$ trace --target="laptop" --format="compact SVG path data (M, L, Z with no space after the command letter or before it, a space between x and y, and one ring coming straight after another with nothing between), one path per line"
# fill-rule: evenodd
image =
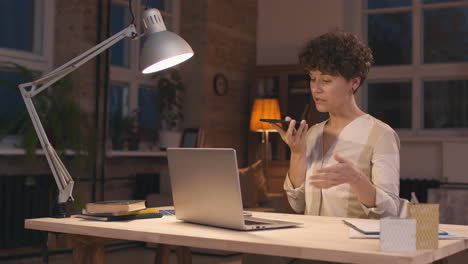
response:
M168 148L167 153L172 192L176 218L188 222L226 228L238 230L252 230L293 227L302 223L288 222L244 216L235 149L205 148Z

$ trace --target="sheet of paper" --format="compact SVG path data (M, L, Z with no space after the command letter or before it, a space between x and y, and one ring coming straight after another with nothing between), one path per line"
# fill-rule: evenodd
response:
M354 239L378 239L381 237L378 235L367 235L360 232L350 227L349 230L349 238ZM439 234L439 240L448 240L463 239L468 240L468 237L463 236L451 233L446 233L444 234Z

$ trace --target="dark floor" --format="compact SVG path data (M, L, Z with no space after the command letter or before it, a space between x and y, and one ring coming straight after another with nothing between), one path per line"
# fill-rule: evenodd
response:
M153 264L155 256L155 249L148 247L142 247L140 246L106 253L107 263L118 264L130 263L133 264L142 264L146 263ZM226 256L219 256L195 253L192 256L192 264L238 264L242 263L242 255L238 254ZM72 262L72 258L71 254L62 254L49 257L49 264L68 264ZM453 256L448 259L448 264L463 264L468 263L468 250ZM28 258L25 259L5 261L1 261L2 264L41 264L42 262L41 258ZM263 262L266 260L272 260L271 263L276 263L273 258L257 258L262 260L262 264L269 264ZM175 254L171 254L171 264L177 264ZM249 262L255 263L255 258L251 258Z
M133 264L146 264L144 263L152 264L154 263L155 253L155 249L148 247L142 247L140 246L106 253L107 263L118 264L130 263ZM222 264L228 264L241 263L242 255L238 254L233 256L219 256L194 253L192 257L192 264L213 264L217 263ZM51 256L49 258L49 264L68 264L72 262L72 255L68 253L69 254L63 254ZM1 261L2 264L42 264L42 259L38 257L36 258L19 259L7 261ZM177 263L175 254L171 254L171 259L170 263Z

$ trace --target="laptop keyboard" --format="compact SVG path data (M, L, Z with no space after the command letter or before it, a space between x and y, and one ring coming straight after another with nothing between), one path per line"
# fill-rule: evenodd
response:
M272 223L263 222L253 221L249 220L245 220L245 225L269 225Z

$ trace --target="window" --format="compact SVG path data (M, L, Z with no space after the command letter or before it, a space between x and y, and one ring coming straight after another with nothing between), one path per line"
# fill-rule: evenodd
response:
M0 47L3 48L22 51L30 53L41 54L42 52L42 23L36 23L36 18L41 19L43 16L43 12L41 3L42 1L36 1L40 4L36 6L33 0L25 0L21 1L2 1L0 4L0 24L4 26L2 28L2 33L0 36Z
M453 128L468 127L468 80L441 80L436 81L424 81L424 99L425 110L424 128Z
M9 83L14 86L29 80L25 79L25 76L12 66L12 63L25 67L39 76L51 70L52 66L52 61L51 56L53 48L52 42L53 38L53 28L54 0L23 0L21 1L0 1L0 23L2 26L2 34L0 34L0 79ZM3 136L8 135L16 135L18 132L18 127L12 126L15 121L23 117L28 118L24 104L18 89L12 89L3 82L0 85L0 148L13 147L10 145L6 146Z
M157 80L151 76L143 75L139 67L139 54L145 39L144 37L138 40L122 40L111 48L111 74L110 72L111 85L109 117L109 124L112 129L112 118L115 118L115 114L121 114L121 117L126 117L138 110L138 114L137 118L141 136L143 141L149 141L153 140L154 135L159 127L159 115L155 100L157 93ZM143 31L143 25L136 22L141 20L141 16L146 6L149 8L157 8L161 11L167 30L178 33L177 8L179 0L133 0L133 10L138 33ZM130 24L131 18L127 0L113 0L111 10L111 30L113 34L119 32ZM128 91L123 93L121 88L124 83Z
M125 39L120 41L114 45L111 49L111 65L123 67L128 68L130 67L130 50L131 40ZM111 13L111 34L113 35L119 32L130 24L131 20L130 15L128 9L126 5L112 4Z
M159 121L160 119L160 115L158 107L155 102L157 98L158 94L157 90L150 87L140 87L138 90L138 107L139 111L138 116L138 122L140 125L140 132L142 136L147 138L152 139L155 134L160 127Z
M468 62L468 6L461 6L459 7L426 9L423 13L424 17L424 63L430 63L464 62Z
M383 83L368 83L368 112L375 117L391 125L394 129L405 128L411 128L411 82L399 82L387 83L381 82Z
M0 126L2 131L0 131L0 136L7 134L17 134L19 127L17 127L17 122L24 118L26 113L26 109L24 105L23 100L19 92L15 90L16 87L12 86L0 85ZM5 68L0 70L0 80L11 83L16 85L20 83L27 82L24 77L20 72L11 69Z
M115 134L120 131L115 131L118 124L116 123L118 119L129 115L128 93L129 91L128 84L123 83L119 84L115 83L111 85L110 94L110 108L109 112L110 116L110 130L111 138Z
M400 132L408 135L437 133L438 134L452 134L468 127L468 1L454 0L366 0L364 4L364 36L374 53L375 65L369 74L367 81L367 89L363 89L364 101L370 114L382 119Z

